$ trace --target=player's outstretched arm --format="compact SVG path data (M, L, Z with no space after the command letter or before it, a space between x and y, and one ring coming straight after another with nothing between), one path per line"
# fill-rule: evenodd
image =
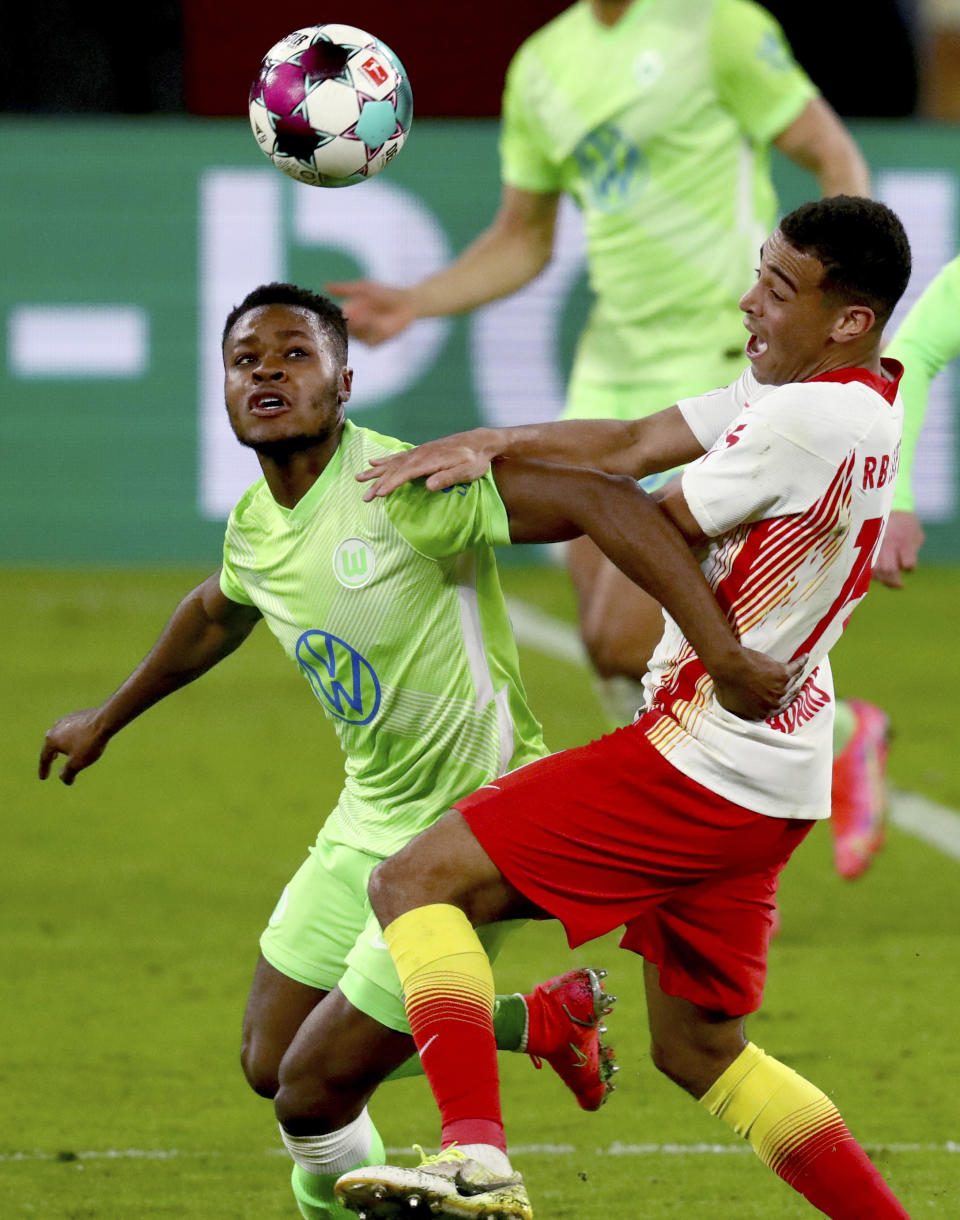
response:
M505 186L500 207L493 222L452 264L420 282L402 289L368 281L329 282L325 287L330 294L344 297L342 308L348 320L351 336L374 346L402 332L414 319L462 313L517 291L536 276L548 264L552 254L559 194L539 194Z
M198 677L236 649L248 636L261 615L254 607L233 602L221 592L218 571L187 595L174 612L153 648L125 682L101 706L74 712L59 719L45 735L39 761L39 777L46 780L58 755L66 756L58 777L69 786L77 774L99 759L113 735L160 699Z
M670 613L714 680L719 701L733 713L746 719L764 719L785 707L796 695L806 658L784 664L740 645L690 550L689 540L670 516L628 476L612 476L588 470L523 461L501 461L495 465L495 478L508 515L513 542L560 541L585 532L628 577L650 594Z
M838 116L821 96L810 99L802 113L773 141L782 153L798 165L816 176L823 196L842 194L868 197L871 192L869 167L853 138Z
M500 428L481 428L428 442L411 450L372 460L370 468L357 475L358 480L371 483L364 496L365 500L388 495L405 482L424 476L428 490L439 491L458 483L472 481L485 475L495 457L534 459L563 465L593 468L611 474L627 474L637 478L681 465L705 453L687 424L679 408L674 406L643 419L629 421L607 420L574 420Z

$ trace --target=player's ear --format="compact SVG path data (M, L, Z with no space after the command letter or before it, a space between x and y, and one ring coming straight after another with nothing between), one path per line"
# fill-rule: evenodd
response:
M352 388L352 384L353 372L352 368L344 366L340 371L338 379L337 400L340 404L346 403L350 399Z
M831 338L840 343L849 342L862 337L876 326L876 316L873 310L864 304L852 304L844 307L836 320Z

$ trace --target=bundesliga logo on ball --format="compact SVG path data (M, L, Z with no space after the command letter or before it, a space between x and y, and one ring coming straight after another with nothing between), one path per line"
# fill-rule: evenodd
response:
M260 148L280 170L299 181L315 186L340 187L360 182L383 170L397 155L405 142L412 120L412 91L403 66L394 53L381 40L351 25L325 24L294 31L270 49L251 88L249 102L250 123Z

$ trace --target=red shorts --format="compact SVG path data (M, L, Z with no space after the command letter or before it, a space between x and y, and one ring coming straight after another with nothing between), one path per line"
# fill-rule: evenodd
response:
M640 721L589 744L528 764L455 804L494 863L515 889L563 923L571 948L625 924L621 945L658 965L662 990L732 1017L755 1011L761 1004L779 873L814 822L768 817L729 802L678 771L649 743Z

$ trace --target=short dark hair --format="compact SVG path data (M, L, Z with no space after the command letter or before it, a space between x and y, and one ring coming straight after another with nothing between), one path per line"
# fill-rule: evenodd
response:
M277 305L289 305L302 308L314 314L323 328L334 341L338 357L345 363L347 359L348 341L348 331L346 319L339 307L327 297L290 283L275 282L254 288L238 305L233 308L227 317L222 334L221 345L223 347L231 330L240 317L251 310L262 306Z
M818 259L825 269L820 287L823 292L846 304L864 303L874 311L880 328L886 323L907 285L912 267L909 242L900 220L885 204L862 197L837 195L802 204L779 223L780 232L797 249Z

